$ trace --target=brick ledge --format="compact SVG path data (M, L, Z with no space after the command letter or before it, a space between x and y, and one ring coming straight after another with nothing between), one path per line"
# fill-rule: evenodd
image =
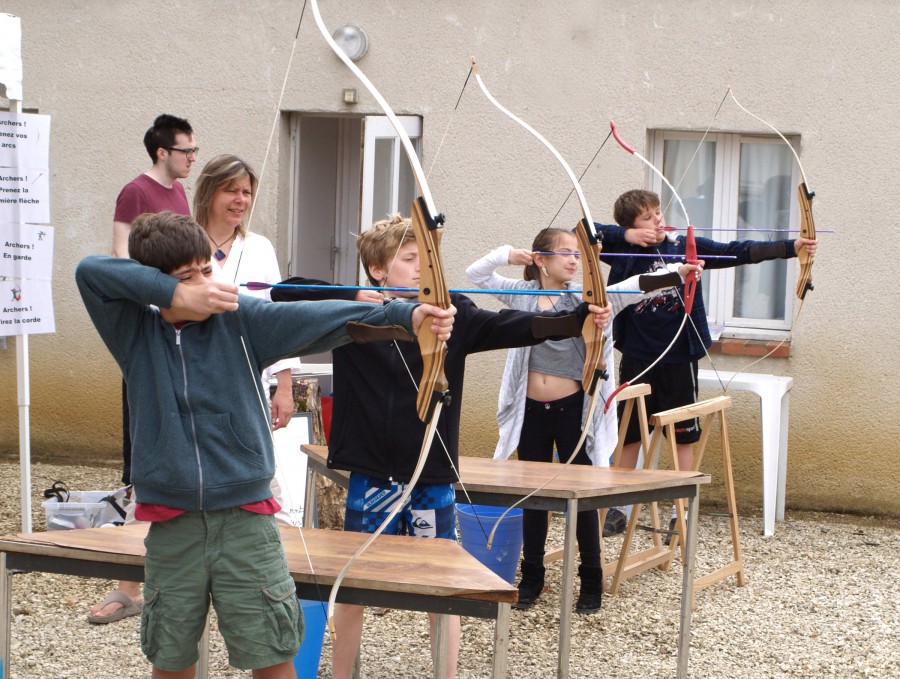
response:
M725 338L714 341L709 350L710 353L738 356L761 357L771 351L779 344L779 340L762 340L731 338ZM774 358L788 358L791 354L791 340L786 340L770 356Z

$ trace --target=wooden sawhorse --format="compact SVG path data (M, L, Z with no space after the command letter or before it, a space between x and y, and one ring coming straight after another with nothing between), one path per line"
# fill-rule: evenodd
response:
M710 427L714 418L718 419L723 460L723 471L731 535L733 558L728 564L694 580L694 592L735 574L738 586L744 586L745 580L727 426L724 411L732 405L731 397L722 396L654 414L649 420L653 428L653 434L645 451L644 469L651 467L664 430L668 440L673 468L679 471L679 466L675 436L675 423L703 416L701 439L696 443L692 472L699 469L709 439ZM621 552L616 564L610 594L616 594L621 583L625 579L655 566L667 570L680 546L684 560L684 538L686 531L684 506L682 500L676 500L676 528L669 547L660 549L658 514L655 507L651 506L651 524L654 531L654 546L635 555L629 552L642 505L635 505L624 536ZM642 428L642 442L645 432Z
M652 532L652 546L634 553L628 552L637 524L642 505L634 505L629 519L624 542L618 558L603 563L604 574L613 574L609 592L612 596L616 594L622 581L654 567L667 570L672 560L671 549L663 544L661 536L662 531L659 520L657 502L650 503L650 528ZM617 398L624 403L623 414L619 424L618 443L613 456L612 467L619 467L628 424L636 405L640 432L641 446L644 452L644 469L652 469L656 448L651 446L645 397L652 392L649 384L635 384L623 389ZM601 533L607 510L602 510L600 518Z

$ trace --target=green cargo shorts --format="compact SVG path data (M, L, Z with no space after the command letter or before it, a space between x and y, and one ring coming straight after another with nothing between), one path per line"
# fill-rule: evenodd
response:
M177 671L193 665L198 659L198 644L204 629L210 599L216 611L219 629L225 641L231 666L245 670L262 668L292 660L300 647L304 628L293 581L289 574L279 533L273 517L233 508L214 512L188 512L170 520L151 524L146 540L144 603L141 625L141 648L151 663L162 670Z

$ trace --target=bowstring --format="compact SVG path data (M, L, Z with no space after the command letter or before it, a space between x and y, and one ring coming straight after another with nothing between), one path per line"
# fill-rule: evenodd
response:
M429 168L426 174L426 179L430 178L431 173L435 167L436 161L443 147L456 113L473 71L471 65L455 105L451 112L450 117Z
M732 87L728 86L724 95L710 119L693 153L681 175L674 185L669 185L672 194L662 211L664 216L667 212L672 203L678 196L678 190L685 179L697 156L727 98L731 92ZM690 314L686 314L688 320L704 351L705 356L710 363L723 394L727 393L727 388L730 383L723 383L721 376L711 356L693 319ZM675 292L683 307L686 308L683 298L679 289L675 287ZM689 225L690 219L679 198L679 200ZM658 244L654 249L657 254L663 255Z
M436 161L442 149L449 132L452 123L472 73L473 69L471 65L459 94L455 105L451 112L449 119L437 149L425 177L426 181L430 178L431 173L435 166ZM411 227L411 222L405 228L404 232L399 240L397 248L390 262L385 280L389 277L398 256L400 250L405 243L406 235Z
M451 126L473 71L471 65L462 87L432 161L426 174L426 180L429 178L446 140ZM451 467L469 504L473 506L473 512L480 529L487 539L487 534L468 493L462 480L461 475L450 454L448 448L439 431L435 428L435 433ZM389 277L402 247L406 241L406 236L412 226L411 221L406 226L392 258L384 279L385 284ZM394 345L406 371L410 378L417 394L419 393L419 386L398 344L394 341Z
M295 54L306 6L306 0L304 0L294 39L292 45L279 96L275 108L272 125L265 150L261 169L257 179L256 194L251 204L246 224L246 229L249 234L257 202L256 198L261 192L260 190L278 121L288 79ZM235 270L235 281L241 264L244 248L242 248L238 256L237 266Z
M279 464L280 456L274 437L274 432L271 424L271 420L265 404L267 400L263 398L262 387L262 380L259 372L255 370L250 359L239 321L235 315L235 322L238 326L238 330L245 359L253 381L260 408L269 436L272 445L274 457L277 465L284 469L284 466ZM300 524L295 523L296 519L293 512L289 512L290 522L298 531L319 601L323 611L327 613L326 603L322 598L322 592L311 559L311 555ZM286 483L283 490L291 507L297 507L290 489L290 484ZM304 506L304 514L312 509Z
M292 65L308 0L304 0L301 12L277 103L275 109L271 128L264 155L263 161L257 182L256 193L260 193L269 155L278 121L282 103ZM249 369L254 378L254 382L261 410L266 421L276 463L280 459L268 413L265 404L267 400L263 400L261 376L254 370L239 324L238 328L245 357ZM326 601L322 599L322 592L313 566L310 552L301 525L294 523L295 519L291 512L291 525L297 528L316 591L318 600L327 618ZM246 227L249 233L257 202L254 198L248 215ZM284 490L290 504L295 507L288 485ZM242 248L238 261L237 268L239 269L244 249ZM304 507L304 512L310 511L310 507Z
M459 482L467 501L473 508L473 514L486 540L488 536L477 513L474 509L474 505L461 479L461 475L450 454L448 448L437 428L434 433L438 439L454 473ZM395 340L392 342L395 347L403 365L407 372L417 394L419 393L419 386L399 346L398 342Z

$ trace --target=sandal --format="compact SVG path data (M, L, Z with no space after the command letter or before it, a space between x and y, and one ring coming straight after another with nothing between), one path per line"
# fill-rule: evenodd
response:
M118 603L122 606L108 615L95 615L89 614L87 617L88 622L95 624L106 624L118 621L124 618L140 614L142 612L143 602L136 603L126 594L118 590L114 590L108 594L101 603L101 609L112 603Z

